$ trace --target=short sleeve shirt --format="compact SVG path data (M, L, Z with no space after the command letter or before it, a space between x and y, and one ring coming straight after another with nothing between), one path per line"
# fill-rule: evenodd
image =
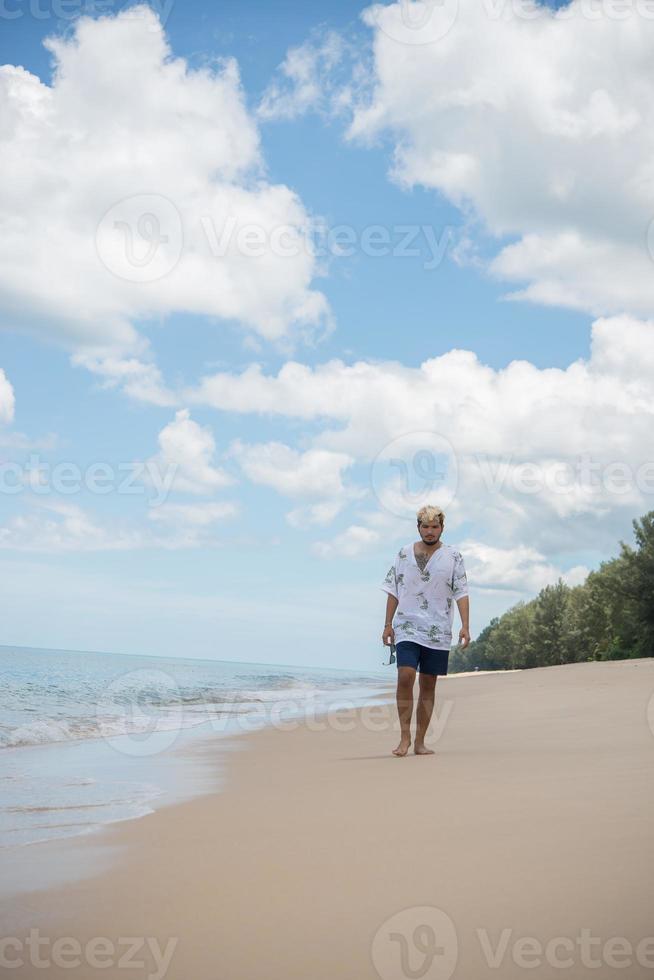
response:
M448 544L442 544L431 556L423 570L418 566L412 542L400 549L380 588L398 599L398 606L393 619L396 643L407 639L433 649L449 649L452 643L453 601L468 595L467 579L462 555L458 550Z

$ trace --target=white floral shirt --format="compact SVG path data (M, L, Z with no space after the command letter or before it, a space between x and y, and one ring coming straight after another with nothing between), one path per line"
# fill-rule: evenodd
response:
M453 547L443 543L431 556L423 571L417 563L412 542L400 549L381 586L384 591L396 597L399 601L393 620L396 643L407 639L433 649L449 649L451 645L454 601L468 595L467 580L462 554Z

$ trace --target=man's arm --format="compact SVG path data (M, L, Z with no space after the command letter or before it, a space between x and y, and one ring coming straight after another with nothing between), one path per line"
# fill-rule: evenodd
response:
M462 626L459 635L459 642L464 650L470 642L469 623L469 596L466 595L456 600L461 620Z
M387 597L385 620L384 629L382 638L385 645L390 645L387 642L387 637L394 643L394 631L392 625L392 620L399 603L399 601L396 597L389 593L388 592Z

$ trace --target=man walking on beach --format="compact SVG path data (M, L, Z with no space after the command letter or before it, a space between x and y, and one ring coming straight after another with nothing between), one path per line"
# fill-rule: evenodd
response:
M401 730L400 744L392 751L395 756L406 756L411 742L410 726L413 709L413 693L416 671L419 670L419 694L414 752L418 755L434 753L423 745L434 705L437 675L447 674L449 655L452 638L453 600L457 603L462 625L459 634L459 642L464 649L469 643L469 602L466 574L461 553L440 540L444 529L445 513L435 506L424 506L417 512L417 525L421 541L401 547L381 587L388 594L383 639L385 645L396 643L398 678L396 698Z

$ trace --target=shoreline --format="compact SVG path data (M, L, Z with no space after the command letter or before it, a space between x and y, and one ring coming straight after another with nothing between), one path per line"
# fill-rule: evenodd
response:
M5 746L0 749L0 784L7 786L12 805L0 808L0 856L17 847L31 847L99 833L112 823L141 818L161 807L205 794L207 782L204 767L186 764L192 760L193 745L208 741L216 745L218 755L223 740L277 723L277 717L321 713L343 702L350 705L366 704L389 686L387 680L371 678L367 685L355 684L349 688L317 690L310 698L290 687L271 699L269 691L262 691L262 698L253 697L245 707L242 702L207 703L202 717L194 711L187 717L156 719L132 731L118 729L78 737ZM215 791L215 780L210 777L211 791ZM0 880L0 895L5 890Z
M605 944L619 936L633 944L629 978L652 976L652 969L636 961L636 946L654 933L649 913L654 897L651 814L654 801L654 718L651 713L654 661L648 659L564 665L511 672L488 672L477 685L451 674L439 681L428 745L437 751L434 756L393 757L395 705L390 693L376 704L337 712L330 723L312 728L302 721L289 731L271 727L222 739L243 750L220 755L226 783L222 791L167 806L140 818L106 826L102 835L113 859L91 876L21 897L22 910L44 937L73 939L87 953L93 940L102 937L116 946L121 935L175 941L166 975L169 980L255 980L267 978L397 977L401 942L388 940L390 932L410 943L416 927L426 922L439 935L455 972L433 974L442 978L525 977L514 942L531 936L544 947L558 937L576 937L586 928L602 939L601 965L591 973L600 978L616 976ZM84 965L83 977L159 977L157 952L145 942L139 967ZM543 962L533 976L580 976L587 968L576 959L573 970ZM82 864L93 849L82 836L65 849ZM509 930L510 940L499 970L487 958ZM218 753L210 738L192 750L212 765ZM19 977L43 976L43 971L28 962L12 972ZM47 977L70 977L71 967L51 962Z
M207 781L200 770L191 780L182 770L184 759L196 743L232 738L277 723L272 718L277 705L287 706L294 701L287 694L272 702L261 703L249 712L241 713L238 704L220 706L216 712L210 705L205 720L149 732L146 737L151 741L159 740L160 746L146 752L141 745L135 746L129 733L87 735L73 738L4 746L0 751L0 780L24 779L26 772L32 777L56 771L58 783L73 777L72 782L64 782L70 791L68 797L52 804L53 811L63 808L69 821L87 812L95 822L58 824L53 828L61 833L49 833L50 827L43 824L41 837L36 837L29 827L11 832L0 826L0 855L17 848L60 843L69 839L92 835L95 840L105 826L143 817L162 807L204 794ZM308 712L327 713L339 702L349 706L364 705L388 693L394 697L396 682L396 667L393 674L381 675L364 688L359 683L348 697L347 687L340 691L323 692L313 701L298 701L294 703L298 716ZM110 785L115 779L128 778L124 788L132 787L132 798L114 804L105 798L103 802L84 800L80 793L100 784ZM14 812L28 814L30 810L47 810L51 801L43 791L42 798L29 800L32 806L16 806ZM146 768L138 766L138 756L155 757L157 780L153 782ZM465 671L441 677L464 677L516 671ZM87 774L85 778L74 778L83 769ZM123 763L116 766L116 752ZM6 891L0 881L0 896ZM78 806L73 804L76 789ZM108 815L112 806L116 813Z
M65 741L8 747L2 751L19 762L22 755L38 759L40 769L56 768L61 773L61 752L68 756L68 771L74 771L86 757L84 769L94 771L93 783L111 778L116 772L115 748L125 741L127 748L118 764L129 770L137 763L130 776L133 793L143 785L138 780L146 773L137 764L154 765L158 783L149 785L150 792L142 802L133 797L126 802L124 814L99 819L87 828L58 837L52 836L0 845L3 873L0 879L0 905L54 887L63 887L111 867L115 848L108 834L115 825L140 821L161 810L209 795L224 792L226 788L226 761L230 753L246 750L249 736L280 724L288 726L293 720L272 720L277 702L262 702L258 709L244 713L237 710L220 711L217 716L190 727L179 727L174 745L166 746L170 731L155 732L150 738L160 739L163 747L153 756L146 755L143 761L132 757L129 747L130 736L126 734L109 737L97 736ZM345 698L342 691L325 692L313 702L280 697L277 704L295 706L298 720L315 710L317 719L331 712L333 704L360 705L374 704L386 697L384 686L392 693L396 686L383 679L366 689L358 685L351 697ZM20 916L11 916L15 926L21 922ZM53 756L53 766L48 766L48 756Z

